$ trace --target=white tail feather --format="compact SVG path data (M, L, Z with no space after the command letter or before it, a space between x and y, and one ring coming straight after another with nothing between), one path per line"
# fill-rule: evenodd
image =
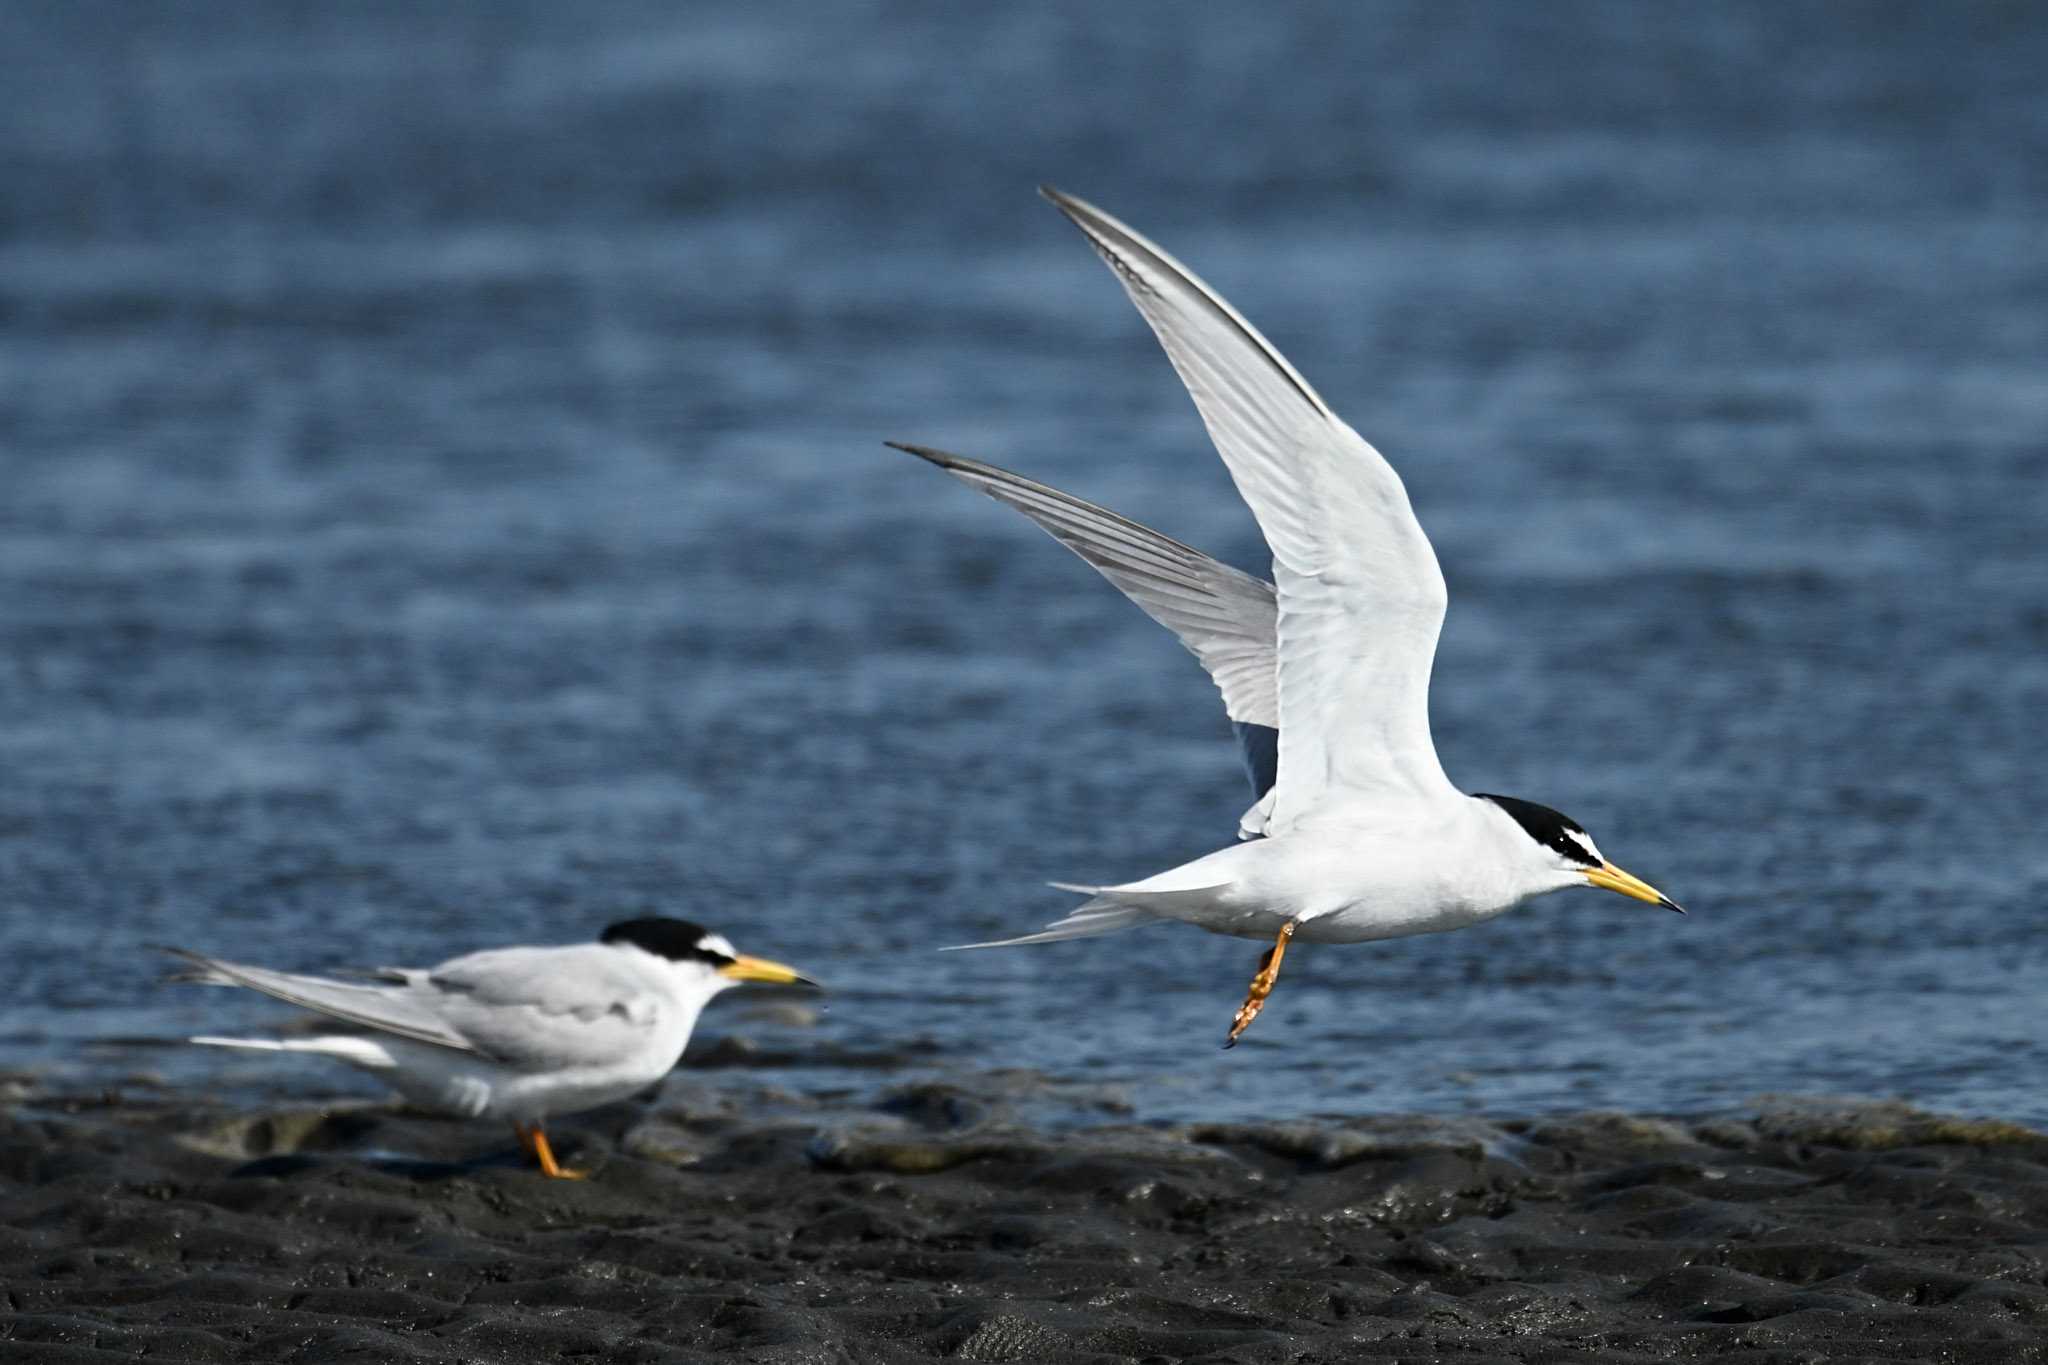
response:
M1058 889L1091 896L1090 900L1037 933L1004 940L952 946L941 951L1028 945L1111 933L1164 919L1183 917L1189 906L1204 907L1214 900L1221 886L1202 886L1149 890L1126 886L1088 886L1057 882L1049 884Z
M395 1060L385 1047L372 1038L333 1035L289 1040L202 1035L189 1038L188 1042L199 1045L276 1052L303 1053L330 1056L360 1067L372 1069L387 1069L396 1065Z
M1111 933L1155 921L1156 917L1143 910L1117 906L1108 902L1091 901L1073 913L1038 932L1010 939L945 947L940 951L953 951L1046 943Z
M1048 943L1115 932L1148 922L1156 917L1142 909L1118 904L1106 895L1104 887L1058 882L1050 882L1054 889L1090 896L1090 900L1038 932L1009 939L945 947L940 951L951 951Z

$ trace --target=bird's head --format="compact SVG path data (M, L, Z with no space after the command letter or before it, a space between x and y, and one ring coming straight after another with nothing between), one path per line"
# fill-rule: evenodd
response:
M1545 891L1588 884L1684 914L1682 907L1645 882L1606 860L1582 825L1552 808L1516 798L1480 793L1477 798L1490 803L1506 815L1529 841L1526 851L1531 871L1551 880Z
M604 930L599 941L606 944L630 946L664 960L689 988L707 998L733 986L750 982L818 987L819 983L783 964L738 953L725 937L692 922L666 917L649 917L615 923Z

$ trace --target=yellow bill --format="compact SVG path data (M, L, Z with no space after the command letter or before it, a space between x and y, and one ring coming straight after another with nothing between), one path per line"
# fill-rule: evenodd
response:
M740 955L717 969L720 974L736 981L769 984L793 984L822 988L819 983L788 966L771 960L744 955Z
M1642 880L1610 863L1600 867L1586 870L1583 874L1591 885L1608 890L1648 903L1662 906L1681 914L1685 913L1682 907Z

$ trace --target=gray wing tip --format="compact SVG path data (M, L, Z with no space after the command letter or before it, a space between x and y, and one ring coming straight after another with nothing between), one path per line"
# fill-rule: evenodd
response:
M1000 468L975 459L932 447L894 441L884 441L885 446L913 455L951 473L966 473L998 481L1031 482Z
M1089 202L1047 183L1041 183L1037 189L1041 196L1071 218L1078 220L1085 218L1100 218L1108 216Z
M1318 413L1334 423L1340 420L1286 358L1236 310L1188 268L1155 243L1119 219L1088 202L1043 184L1039 191L1074 223L1133 295L1159 296L1159 287L1138 268L1140 264L1167 275L1192 292L1228 324Z
M972 463L957 455L932 447L891 440L886 440L882 443L887 447L912 455L944 468L952 468Z
M239 984L220 970L215 960L198 953L177 946L157 943L146 943L144 947L173 957L187 965L167 969L158 980L165 984L177 983L186 984L231 985Z
M971 476L969 483L979 480L992 484L1026 488L1068 502L1080 502L1085 506L1093 506L1053 488L989 463L935 448L896 441L884 441L885 446L913 455L953 474Z
M1119 252L1127 246L1146 248L1146 254L1156 254L1156 250L1135 237L1134 233L1119 221L1087 201L1048 185L1040 185L1039 194L1051 203L1094 243L1098 251L1105 253L1121 273L1129 268L1119 262Z

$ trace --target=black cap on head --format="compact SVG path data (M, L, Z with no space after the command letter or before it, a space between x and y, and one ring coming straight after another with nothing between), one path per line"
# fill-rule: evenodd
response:
M703 944L711 932L696 923L666 917L648 917L613 923L601 933L600 942L607 944L625 943L635 946L655 955L674 961L698 961L714 967L726 965L735 960L731 954Z
M1476 798L1492 802L1512 817L1534 841L1587 868L1603 867L1604 861L1594 850L1590 837L1578 823L1552 808L1520 799L1485 793L1475 793Z

